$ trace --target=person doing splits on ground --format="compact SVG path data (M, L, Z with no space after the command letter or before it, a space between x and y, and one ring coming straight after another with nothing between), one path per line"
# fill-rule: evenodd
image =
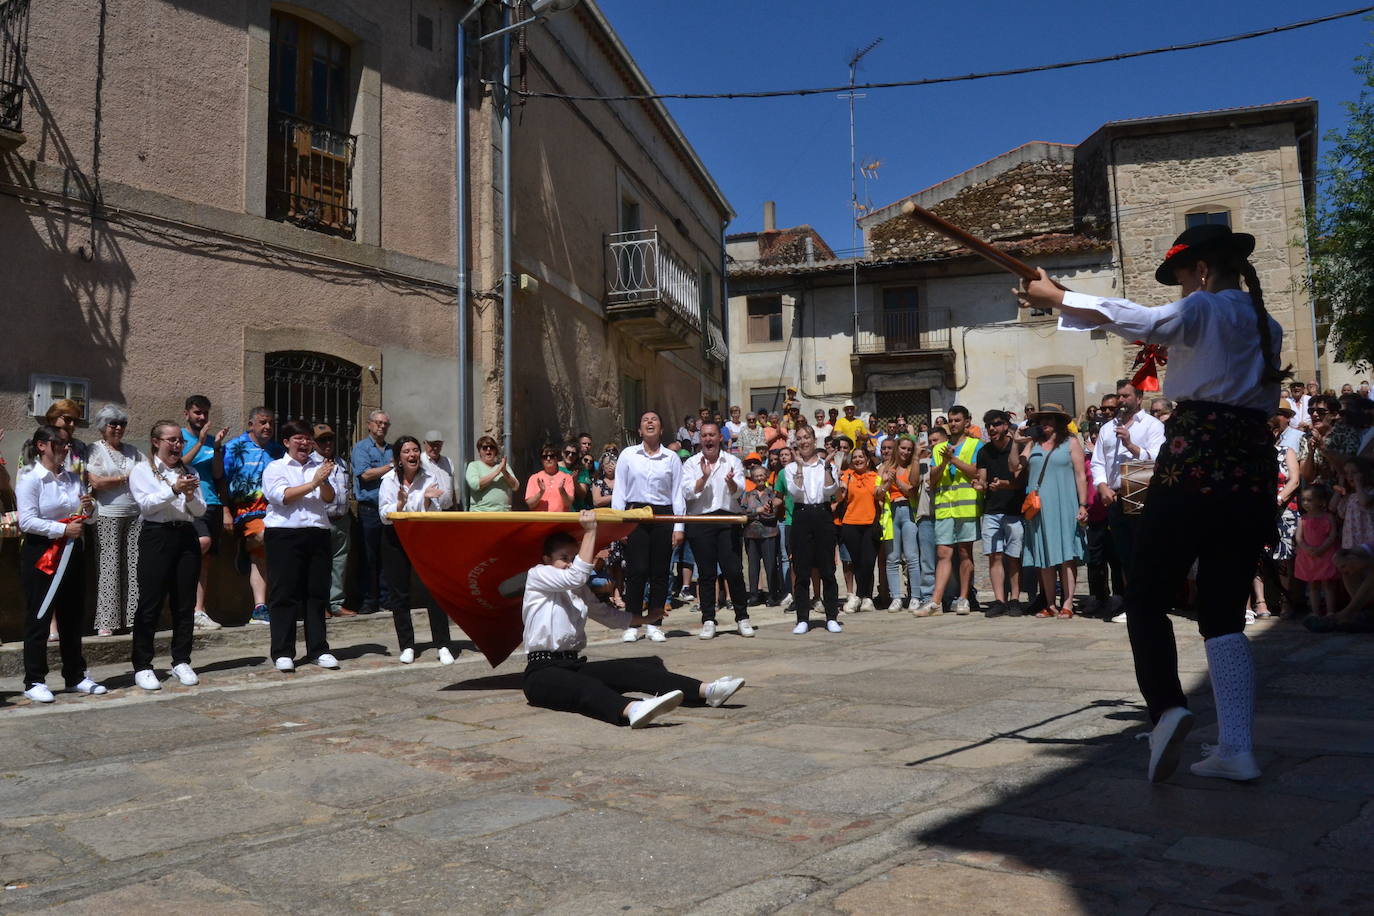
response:
M644 411L639 420L641 443L622 450L617 461L611 506L617 511L648 506L655 515L685 515L685 503L681 487L682 460L662 444L663 421L655 410ZM676 522L670 532L665 524L651 523L638 525L625 541L626 573L625 606L629 614L637 616L647 600L648 620L645 631L649 639L656 642L666 641L657 612L665 607L668 596L669 572L673 551L685 542L684 525ZM639 639L639 629L637 625L626 628L623 638L626 643Z
M263 472L262 488L267 504L264 541L268 571L271 654L279 671L293 672L297 616L304 616L306 659L314 659L321 668L337 669L340 663L329 651L325 627L325 616L330 593L332 551L328 508L335 496L329 479L335 464L315 456L311 427L299 421L289 421L280 428L286 444L286 455L270 463Z
M716 633L717 569L724 576L740 636L752 637L755 631L749 619L748 598L744 583L742 551L743 529L739 524L724 523L718 524L694 523L687 536L697 563L699 606L703 621L700 639L712 639ZM740 515L743 511L740 500L745 484L743 464L736 456L723 452L720 427L712 420L701 424L700 432L702 451L683 462L682 487L687 511L692 515Z
M596 545L596 517L593 509L578 513L583 533L580 545L572 535L562 531L546 538L541 563L528 571L523 600L524 643L528 658L522 686L527 700L533 706L578 713L613 724L641 728L684 702L719 707L744 685L743 678L723 677L708 683L670 672L658 657L589 661L579 654L586 644L585 626L588 616L608 627L635 627L659 616L655 607L646 615L632 615L598 599L588 587ZM649 698L637 700L622 695L627 692L649 694Z
M88 677L80 633L85 609L85 557L82 547L83 525L89 523L94 507L94 498L86 493L79 474L66 468L68 443L54 426L42 426L33 435L26 458L29 468L19 475L15 487L19 529L25 534L20 552L20 579L25 595L26 618L24 634L24 695L35 702L50 703L55 699L45 684L48 667L47 654L48 614L56 614L63 676L68 688L84 694L106 694L106 688ZM61 563L64 550L70 548L66 564Z
M144 690L159 690L161 685L153 666L155 629L164 603L169 600L172 623L171 655L174 675L183 686L195 686L199 678L190 663L195 619L196 590L201 564L200 542L194 522L206 512L199 476L183 460L184 440L179 423L160 421L150 431L150 456L131 470L128 485L141 517L138 550L139 596L133 626L131 657L135 683Z
M388 598L400 649L399 662L409 665L415 658L415 640L410 603L411 564L389 515L393 512L441 511L444 498L443 481L430 473L422 464L420 443L413 436L401 436L392 447L398 464L382 478L379 493L379 507L384 528L382 543L382 563L389 589ZM432 640L437 649L440 662L447 665L454 662L448 616L431 598L427 609Z
M1197 775L1250 781L1261 774L1251 750L1256 669L1244 631L1245 610L1258 555L1273 531L1276 470L1267 422L1288 371L1279 367L1282 330L1265 309L1258 278L1248 259L1256 240L1221 224L1190 228L1177 238L1154 275L1162 285L1182 287L1183 299L1157 308L1065 291L1043 272L1016 291L1022 307L1061 309L1061 327L1074 330L1105 329L1129 339L1170 346L1167 395L1179 402L1168 420L1136 541L1132 569L1152 572L1130 578L1127 588L1127 621L1137 677L1151 716L1149 778L1156 782L1170 777L1193 719L1178 677L1177 651L1167 610L1196 559L1199 626L1205 645L1218 720L1219 745L1190 769Z

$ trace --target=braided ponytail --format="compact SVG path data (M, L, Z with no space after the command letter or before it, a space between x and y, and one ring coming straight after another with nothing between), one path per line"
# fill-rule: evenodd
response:
M1278 357L1273 351L1272 337L1269 321L1269 315L1264 304L1262 290L1253 264L1246 258L1240 258L1237 269L1244 281L1255 311L1265 369L1261 373L1260 384L1271 384L1280 382L1292 376L1292 365L1279 368Z

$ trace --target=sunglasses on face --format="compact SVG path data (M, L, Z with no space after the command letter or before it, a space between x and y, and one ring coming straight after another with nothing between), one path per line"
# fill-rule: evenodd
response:
M556 461L559 456L553 453L546 453L541 455L541 460L550 461L548 460Z
M1313 408L1309 410L1309 415L1314 417L1325 416L1331 412L1324 408Z
M483 445L479 447L479 451L495 451L497 447L490 445Z
M127 427L127 421L119 421L113 420L106 423L107 427L118 428L122 429Z

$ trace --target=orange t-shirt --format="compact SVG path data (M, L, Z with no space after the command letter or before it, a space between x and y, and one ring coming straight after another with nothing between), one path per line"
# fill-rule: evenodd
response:
M889 500L894 502L908 499L897 486L895 482L889 482L887 491ZM910 488L910 469L895 468L895 477Z
M532 506L539 498L538 483L542 480L545 485L544 498L546 506L539 511L554 512L568 512L574 493L573 478L561 469L551 476L541 470L532 475L527 482L525 496L527 503Z
M876 517L875 493L878 475L872 470L859 473L849 469L842 474L842 481L846 487L846 507L842 524L851 525L868 525L873 523Z

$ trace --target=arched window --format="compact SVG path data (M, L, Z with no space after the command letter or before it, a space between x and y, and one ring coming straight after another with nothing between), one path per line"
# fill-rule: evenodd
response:
M288 419L303 421L310 424L324 423L334 428L342 455L352 446L357 428L361 388L361 366L320 353L305 351L278 351L265 354L264 403L276 413L278 424Z

